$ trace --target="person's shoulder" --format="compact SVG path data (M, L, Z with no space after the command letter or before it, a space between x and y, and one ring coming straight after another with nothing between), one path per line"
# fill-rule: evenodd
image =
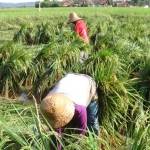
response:
M86 74L81 73L83 74L79 73L71 73L71 75L83 77L83 78L94 79L92 77Z
M78 21L81 23L85 23L85 20L82 19Z
M90 75L84 74L79 74L82 76L86 78L93 79Z
M68 73L64 76L67 77L72 77L70 76L79 77L87 78L91 80L92 80L94 79L90 76L86 74L80 73Z
M78 20L76 23L76 25L79 25L86 24L84 20L82 19L83 20Z

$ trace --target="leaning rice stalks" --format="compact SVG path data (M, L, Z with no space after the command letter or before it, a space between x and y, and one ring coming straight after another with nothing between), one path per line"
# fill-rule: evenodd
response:
M2 93L0 94L5 94L6 97L8 97L11 92L11 95L15 96L16 92L17 94L17 89L15 89L19 87L20 77L20 75L23 71L26 75L29 66L31 65L32 59L32 52L25 50L19 45L15 45L11 43L8 43L4 45L0 48L0 53L2 57L0 57L0 90Z
M114 127L119 131L126 126L126 119L128 116L128 111L129 107L133 107L136 103L139 103L142 99L140 96L133 87L133 80L128 79L130 75L126 72L125 67L121 62L117 55L110 53L112 52L105 51L101 51L103 52L97 52L88 59L85 63L86 72L91 74L95 79L98 84L99 88L99 91L98 91L100 99L99 100L101 108L100 108L102 116L100 117L103 123L103 125L108 125ZM124 127L121 127L122 122L124 122Z

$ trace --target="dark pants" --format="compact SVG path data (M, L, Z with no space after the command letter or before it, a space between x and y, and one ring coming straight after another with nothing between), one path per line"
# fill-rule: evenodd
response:
M90 132L91 131L93 131L97 136L99 134L99 130L100 130L98 117L99 109L99 105L97 100L95 100L91 101L91 102L87 108L87 126Z

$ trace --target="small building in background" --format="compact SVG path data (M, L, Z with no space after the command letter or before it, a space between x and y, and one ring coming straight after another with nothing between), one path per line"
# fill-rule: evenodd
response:
M72 0L62 0L61 2L62 6L67 7L73 6L73 4L74 4Z
M131 1L132 0L113 0L113 6L120 7L125 7L129 6L129 5Z
M108 4L108 0L63 0L62 2L64 7L65 6L92 6L103 5L107 5Z

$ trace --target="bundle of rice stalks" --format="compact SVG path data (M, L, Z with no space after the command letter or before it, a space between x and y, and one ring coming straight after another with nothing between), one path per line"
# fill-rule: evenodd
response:
M138 90L143 97L145 101L144 102L145 105L149 107L150 105L150 55L149 50L148 52L146 52L143 54L143 58L142 56L141 62L138 73L139 83L137 83L138 87Z
M100 107L101 112L101 116L100 117L104 126L109 126L110 132L114 127L119 131L123 122L126 124L126 118L128 115L128 108L133 106L141 99L138 93L134 89L132 85L132 80L129 80L129 75L127 71L126 73L125 67L121 62L117 55L113 54L109 51L106 50L101 52L97 52L90 57L85 63L85 67L86 73L87 73L93 76L96 81L98 85L98 88L99 100L101 108ZM112 129L110 129L110 126L112 126Z
M93 49L97 51L99 50L113 48L116 41L118 37L117 34L118 31L119 33L118 28L118 24L115 24L115 20L114 23L111 23L109 20L107 23L107 21L104 23L97 23L97 26L95 27L96 31L95 30L91 36L91 40L93 47Z
M6 96L7 97L8 97L10 93L11 96L15 96L16 93L19 86L19 82L21 81L20 77L20 73L23 72L26 74L27 72L28 67L31 65L32 59L32 52L30 52L24 49L19 45L15 45L11 43L5 43L0 49L0 56L1 54L0 61L0 88L1 94Z
M34 39L33 30L34 30L32 25L28 25L24 24L25 25L22 25L19 31L18 31L14 34L13 41L18 42L22 42L28 45L30 45L34 44Z
M51 41L52 36L51 29L48 23L43 24L45 23L43 23L41 24L36 26L35 39L34 40L35 42L33 43L40 44L45 44L49 43L50 39Z
M131 121L129 125L128 123L128 129L129 131L127 137L128 137L126 143L127 146L128 144L128 149L133 149L131 150L138 149L144 149L148 150L150 147L149 141L150 139L150 127L149 123L150 119L149 111L144 111L141 106L141 110L134 116L136 116L132 122Z
M41 50L35 59L34 62L36 65L36 70L38 75L36 80L33 84L33 88L35 92L37 91L41 91L42 94L46 88L50 89L49 88L55 84L66 72L78 72L82 69L82 65L81 65L79 60L80 58L80 52L81 47L87 49L89 48L82 42L78 39L75 38L72 42L66 42L65 39L58 44L60 45L57 44L57 40L56 40L45 47Z
M13 41L17 42L21 42L28 45L39 44L45 44L49 43L51 39L53 34L54 34L53 28L50 28L50 25L47 23L44 23L40 24L34 27L32 24L28 25L28 24L21 25L20 30L15 33L13 39Z

